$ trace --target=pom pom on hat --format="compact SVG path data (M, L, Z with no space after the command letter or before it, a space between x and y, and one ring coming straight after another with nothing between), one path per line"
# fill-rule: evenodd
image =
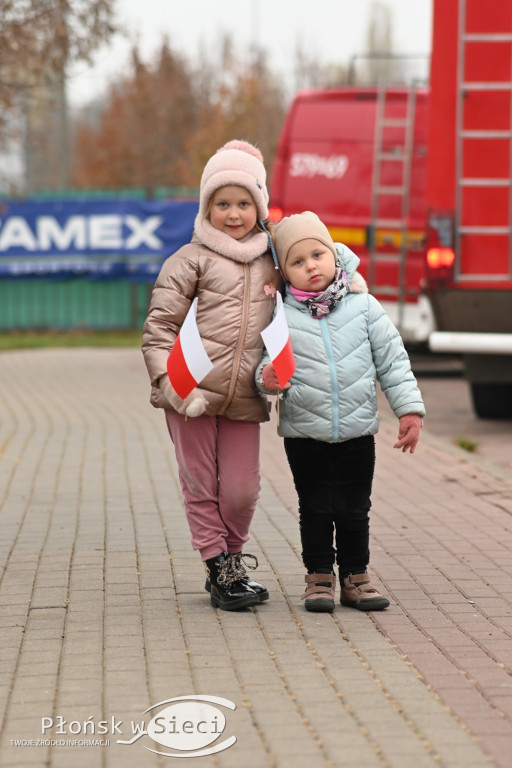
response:
M217 150L217 153L230 149L237 149L248 153L252 155L258 159L263 164L263 156L259 149L253 145L248 142L241 140L231 140Z
M275 227L274 232L274 240L278 261L283 275L287 256L290 249L298 242L308 239L316 239L331 250L336 261L337 253L333 241L327 228L315 213L310 211L306 211L299 214L294 214L288 217L283 218Z
M232 140L223 145L207 162L203 171L200 184L200 206L197 221L202 222L207 216L210 199L217 189L230 185L241 186L248 190L257 206L258 218L264 220L268 218L268 204L269 198L266 186L266 173L261 152L258 148L243 140Z

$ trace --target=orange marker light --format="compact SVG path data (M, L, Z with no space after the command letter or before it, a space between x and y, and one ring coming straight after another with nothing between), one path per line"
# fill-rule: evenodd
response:
M438 269L444 267L450 267L453 265L455 258L455 254L453 250L449 248L437 247L428 249L426 258L428 266L433 269Z
M282 208L275 206L277 207L270 207L269 210L269 218L271 221L278 222L283 218L283 212Z

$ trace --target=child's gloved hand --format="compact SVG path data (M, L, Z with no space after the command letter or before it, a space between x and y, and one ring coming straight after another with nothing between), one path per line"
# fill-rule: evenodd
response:
M407 414L400 417L399 422L399 427L398 442L394 444L394 448L403 449L401 450L406 453L409 448L411 454L414 452L419 440L422 423L422 417L418 414Z
M183 415L191 417L196 417L202 415L205 411L208 404L202 393L195 387L186 398L182 399L175 391L170 382L168 375L166 374L159 379L159 387L172 409Z
M272 364L268 363L262 370L261 377L263 382L263 386L270 391L276 391L280 389L287 389L291 386L289 382L282 387L281 388L274 368Z

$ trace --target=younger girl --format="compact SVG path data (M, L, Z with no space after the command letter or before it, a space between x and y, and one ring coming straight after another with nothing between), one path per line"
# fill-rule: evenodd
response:
M419 438L424 406L400 336L376 299L369 294L364 280L356 271L360 260L350 249L340 244L334 244L326 227L314 213L304 212L284 219L275 227L275 245L281 269L288 283L284 303L297 368L281 399L279 427L298 495L303 560L307 570L304 598L306 609L312 611L334 611L335 576L333 568L336 557L339 570L342 604L365 611L386 608L390 601L373 587L367 572L369 561L369 510L375 459L374 435L378 430L376 379L400 421L398 441L394 447L414 452ZM273 367L265 355L256 373L260 391L270 393L279 387Z
M199 550L207 570L206 589L211 592L211 605L227 610L235 610L257 604L269 597L265 586L249 579L242 562L242 549L249 536L249 530L259 494L259 423L268 420L268 402L255 388L254 373L261 356L263 346L260 333L271 320L279 278L269 252L269 238L262 222L268 218L268 197L263 159L258 149L244 141L231 141L218 150L205 166L200 183L200 204L192 240L165 261L153 290L149 312L144 326L142 349L152 385L151 403L164 409L168 429L175 448L185 506L193 547ZM205 348L214 368L184 401L171 387L167 371L167 359L194 297L198 298L197 325Z

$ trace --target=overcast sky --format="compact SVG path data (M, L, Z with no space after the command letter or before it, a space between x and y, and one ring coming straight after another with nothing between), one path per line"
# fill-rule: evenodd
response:
M271 66L286 78L292 78L297 44L319 62L349 63L351 56L364 52L369 12L374 0L117 0L118 20L128 29L129 39L115 37L109 46L98 51L93 68L82 64L70 72L69 95L71 105L79 106L103 93L115 76L127 69L131 45L137 40L144 61L150 62L156 54L163 35L167 33L172 48L193 61L202 47L212 51L224 32L231 34L240 53L256 44L268 51ZM431 45L431 22L432 0L379 0L391 9L394 50L404 54L429 54Z

